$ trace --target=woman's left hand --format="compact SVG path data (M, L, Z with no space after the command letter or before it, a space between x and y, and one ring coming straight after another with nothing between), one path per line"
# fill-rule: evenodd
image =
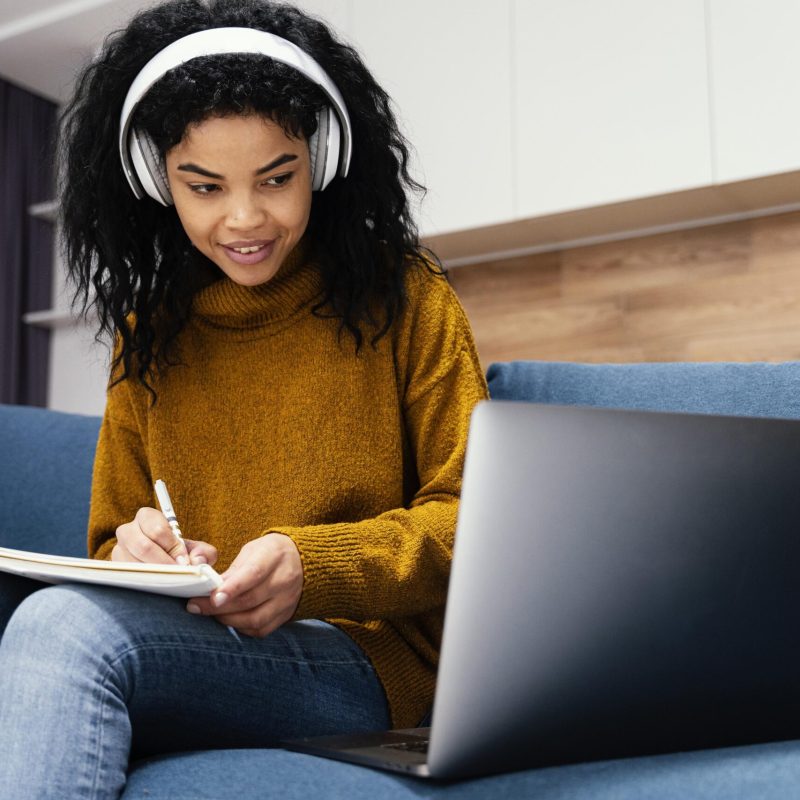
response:
M299 552L292 539L282 534L270 533L244 545L226 572L222 576L224 584L209 597L191 599L187 605L187 610L215 617L222 623L250 636L264 637L292 618L298 606L303 586L303 569Z

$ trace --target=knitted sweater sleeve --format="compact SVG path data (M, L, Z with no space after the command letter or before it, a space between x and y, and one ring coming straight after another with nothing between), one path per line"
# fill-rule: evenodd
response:
M448 284L442 278L417 280L409 293L409 306L395 325L394 346L406 433L415 463L419 487L408 506L389 510L376 517L357 522L271 529L291 537L300 551L304 569L304 590L295 618L323 617L362 620L415 616L442 607L446 597L469 421L474 405L489 396L466 316Z

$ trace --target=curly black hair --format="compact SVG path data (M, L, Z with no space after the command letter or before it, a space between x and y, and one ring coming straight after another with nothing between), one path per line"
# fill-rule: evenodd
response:
M156 371L174 362L174 344L190 315L192 297L218 268L191 246L173 206L164 207L149 199L137 201L126 182L118 152L118 127L123 101L132 81L148 60L175 40L194 32L217 27L247 27L269 31L290 41L312 56L330 76L343 96L351 118L354 147L349 173L314 195L305 239L311 241L322 276L323 294L312 312L340 319L339 332L350 331L357 353L369 328L372 346L386 333L405 302L405 272L420 265L443 274L439 259L420 243L407 195L426 190L409 174L409 147L398 127L389 95L379 86L354 48L337 39L323 22L289 5L262 0L172 0L137 14L124 29L109 35L99 56L80 74L73 97L62 114L61 219L65 260L84 314L95 308L99 319L98 340L108 335L117 340L112 368L116 383L134 374L156 399L151 382ZM182 140L188 126L213 116L248 113L262 114L280 124L287 135L309 137L316 128L317 111L327 102L322 90L295 70L264 56L232 54L196 58L167 73L152 87L135 111L134 124L149 133L163 155Z

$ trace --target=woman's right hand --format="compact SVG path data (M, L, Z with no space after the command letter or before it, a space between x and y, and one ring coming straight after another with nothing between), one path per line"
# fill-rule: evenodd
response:
M111 553L111 561L122 561L170 564L181 563L181 557L189 559L186 563L198 564L205 563L212 565L217 561L218 553L215 547L205 542L185 539L180 541L173 533L166 518L162 512L153 508L143 507L138 510L133 521L120 525L116 530L117 542Z

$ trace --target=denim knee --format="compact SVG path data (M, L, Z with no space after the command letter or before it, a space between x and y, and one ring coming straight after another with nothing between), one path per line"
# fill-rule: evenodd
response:
M11 616L0 644L5 656L13 658L15 654L48 662L57 662L60 667L71 665L80 669L82 665L107 661L119 648L118 636L113 621L93 593L93 587L63 585L47 587L35 592L24 599Z
M26 637L39 638L36 634L43 633L49 635L63 631L70 631L76 628L85 630L86 624L97 611L69 586L59 585L47 587L32 594L23 600L11 616L8 628L9 633L25 632Z

